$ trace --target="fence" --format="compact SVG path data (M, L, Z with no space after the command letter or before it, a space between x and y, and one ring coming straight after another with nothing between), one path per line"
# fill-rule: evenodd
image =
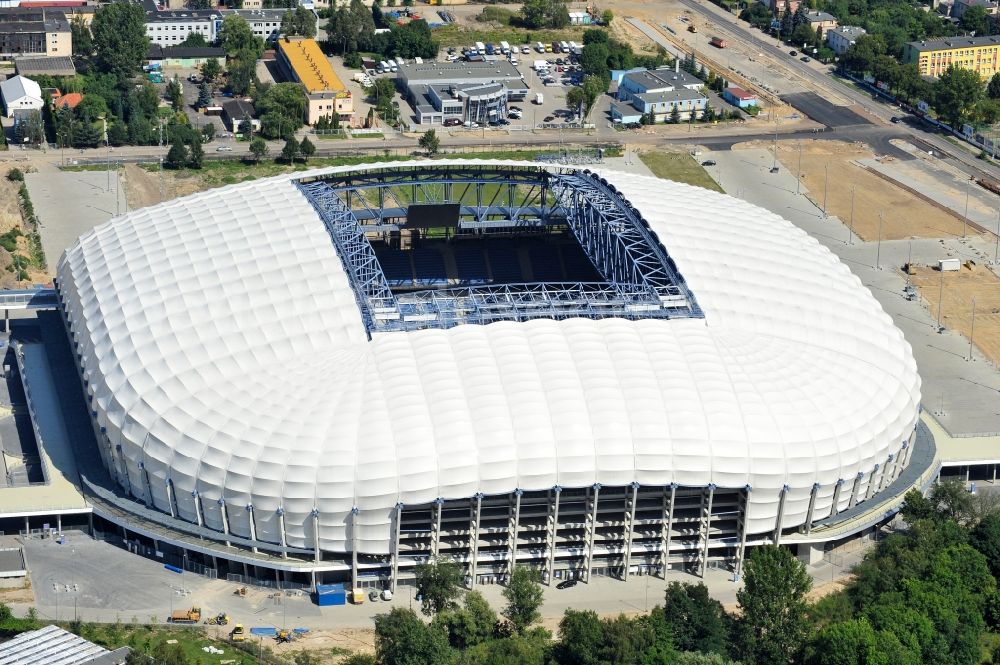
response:
M265 579L248 575L233 574L231 573L226 575L226 580L238 585L256 587L260 589L269 589L281 591L292 592L290 595L294 595L295 592L309 592L311 589L310 585L299 583L284 581L279 582L274 579Z

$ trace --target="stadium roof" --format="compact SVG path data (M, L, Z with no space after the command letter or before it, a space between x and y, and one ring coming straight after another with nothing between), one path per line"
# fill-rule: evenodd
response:
M25 632L0 645L0 665L25 665L37 663L43 663L47 665L109 665L113 662L124 662L125 654L115 661L106 658L110 653L106 649L53 625L49 625L37 630Z
M320 217L296 183L300 179L390 165L372 165L311 171L220 188L136 211L87 233L61 258L57 276L99 424L130 465L145 469L158 507L168 509L163 484L168 478L178 498L199 491L203 504L254 505L258 536L278 541L275 511L281 507L290 542L311 544L310 516L316 509L326 548L345 548L349 520L360 551L386 552L393 507L516 490L627 484L752 487L750 517L758 531L774 527L777 494L785 484L807 496L814 482L830 485L882 464L910 436L917 418L920 384L910 347L870 292L830 251L799 229L768 211L718 193L650 177L599 171L645 217L696 297L705 317L629 320L621 318L512 321L368 335L351 281ZM457 160L396 164L416 168L483 163ZM502 163L566 173L571 167ZM195 522L187 500L180 515Z

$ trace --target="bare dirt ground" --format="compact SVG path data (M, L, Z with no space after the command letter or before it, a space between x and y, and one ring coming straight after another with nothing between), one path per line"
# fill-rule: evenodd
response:
M939 272L936 268L917 266L910 280L918 289L931 315L937 319L938 313L939 293L943 293L943 306L941 310L941 324L945 327L959 332L968 338L972 335L972 301L975 297L975 329L973 339L975 345L993 364L1000 364L1000 278L986 267L974 265L970 268L963 267L957 272Z
M21 183L8 180L7 175L15 167L25 170L25 164L0 163L0 234L4 234L14 228L18 228L25 234L32 231L23 224L19 206L18 192ZM18 288L18 283L10 267L12 263L12 256L6 249L0 248L0 288ZM29 282L34 283L48 282L49 277L47 273L30 268L28 270ZM17 253L27 257L31 255L27 237L22 236L17 239ZM20 286L24 286L26 282L21 282Z
M164 171L162 175L163 187L163 195L162 200L160 190L160 174L147 171L136 164L125 164L126 191L129 209L133 210L194 193L206 189L198 178L193 177L179 178L172 172Z
M299 651L306 651L323 656L329 656L332 652L341 653L345 652L375 654L374 641L374 629L344 628L345 629L313 631L297 639L291 643L271 646L276 653L293 653ZM335 658L329 661L324 660L321 662L338 662L341 658Z
M829 141L802 141L801 146L801 179L808 191L808 197L822 209L825 199L827 212L852 225L854 232L864 240L873 241L879 237L879 219L882 215L881 236L883 240L914 238L941 238L962 236L963 220L960 216L918 198L904 189L860 166L855 160L875 157L865 144ZM778 145L778 159L793 172L799 171L799 145L790 141ZM756 142L733 146L734 150L743 146L768 149L772 148L771 144Z

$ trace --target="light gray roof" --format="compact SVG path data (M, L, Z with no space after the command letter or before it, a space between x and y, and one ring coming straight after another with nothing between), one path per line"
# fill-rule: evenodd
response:
M1000 45L1000 36L996 35L992 36L962 37L948 37L907 43L909 47L919 52L958 48L969 48L979 46L996 45Z
M825 22L832 21L836 22L836 17L826 12L820 11L811 11L806 13L807 19L811 22Z
M853 39L863 35L867 34L864 28L857 26L839 26L841 27L831 29L827 34L837 33L849 39Z
M23 76L18 75L8 79L0 84L0 92L5 102L10 102L26 96L42 99L42 95L40 87L36 82Z
M680 88L675 90L662 92L637 94L635 97L646 103L654 103L675 102L706 98L700 91L684 88Z
M503 60L495 62L465 62L443 63L439 62L409 63L400 66L398 75L401 79L411 82L454 82L491 80L502 81L522 78L520 72L509 61Z
M683 70L675 71L668 68L627 73L623 77L623 83L626 79L635 86L650 90L684 87L690 85L703 85L702 81L695 76Z
M0 665L29 665L43 663L47 665L87 665L109 653L106 649L53 625L49 625L41 629L20 634L11 640L0 645Z

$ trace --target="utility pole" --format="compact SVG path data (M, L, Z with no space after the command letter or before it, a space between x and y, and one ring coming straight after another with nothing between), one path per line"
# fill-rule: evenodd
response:
M969 219L968 216L969 203L970 189L970 185L973 179L973 176L970 176L966 183L965 210L963 220L963 229L962 238L966 238L967 234L967 228Z
M798 146L799 150L798 159L798 165L797 182L796 195L800 194L801 173L802 161L802 143L799 139Z
M972 299L972 304L971 327L969 339L969 356L968 360L971 361L973 354L973 344L975 328L976 300L976 298L974 295Z
M941 320L941 316L943 304L943 293L944 271L940 269L939 296L939 300L937 316L937 331L940 332L942 331Z
M854 217L855 201L855 197L856 185L852 185L851 192L851 207L849 223L849 235L848 244L853 244L853 233L854 235L853 226Z
M827 201L828 185L829 165L828 161L825 166L824 190L823 201L823 217L827 218L828 215L827 210Z
M107 176L107 186L106 191L110 192L111 179L110 178L111 173L110 166L110 143L108 138L107 125L107 117L103 116L102 118L104 130L104 140L106 144Z
M998 253L1000 253L1000 210L998 210L997 223L997 232L995 238L995 246L994 261L994 265L997 265L998 261Z
M876 268L877 270L881 270L880 263L880 250L882 227L883 219L884 215L884 211L880 211L879 216L879 221L877 243Z
M778 125L778 120L776 117L775 122L775 132L773 146L773 153L772 172L774 172L777 167L777 147Z

